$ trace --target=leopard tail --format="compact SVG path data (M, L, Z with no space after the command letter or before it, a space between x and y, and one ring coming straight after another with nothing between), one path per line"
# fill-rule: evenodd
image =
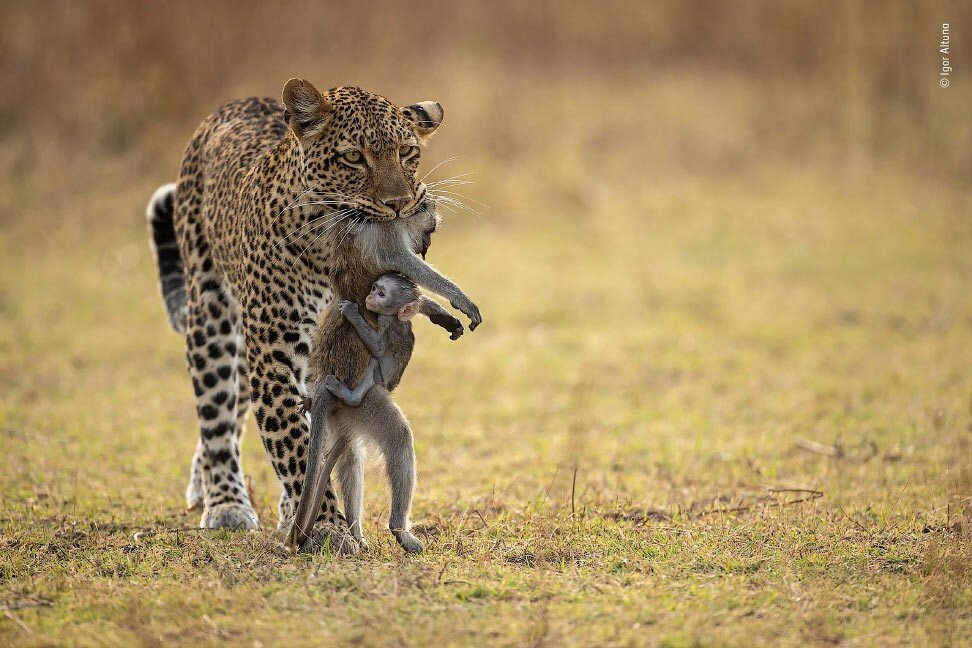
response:
M158 188L149 201L146 212L150 234L150 244L155 255L158 267L161 292L171 327L178 332L185 334L187 315L186 282L184 272L184 266L176 238L174 223L176 183L169 183Z

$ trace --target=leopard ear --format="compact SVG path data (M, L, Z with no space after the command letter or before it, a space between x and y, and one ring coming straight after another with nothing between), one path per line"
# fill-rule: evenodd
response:
M402 109L404 116L412 122L414 130L419 137L425 138L431 135L441 125L444 115L444 109L438 102L430 101L426 101L407 106Z
M282 99L285 106L285 119L290 127L299 138L306 139L318 134L323 130L327 116L333 109L326 101L319 91L308 81L298 78L292 78L283 86Z

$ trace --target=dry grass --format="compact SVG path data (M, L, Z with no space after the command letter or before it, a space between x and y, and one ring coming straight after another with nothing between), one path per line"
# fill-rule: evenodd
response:
M335 44L322 45L348 77L400 101L436 97L446 105L448 119L425 164L462 154L433 175L473 172L467 196L490 206L481 216L454 214L438 237L430 257L478 300L487 324L457 343L420 324L416 356L397 397L415 427L421 475L414 516L428 551L407 559L380 529L388 497L377 465L369 467L367 507L373 551L352 559L289 556L274 548L276 484L252 425L243 450L264 529L256 534L169 532L132 538L141 529L181 529L198 521L180 508L196 427L179 338L166 329L140 212L152 189L173 176L183 140L205 112L228 95L274 92L286 77L308 68L327 86L332 61L311 63L306 26L292 49L242 52L236 66L229 47L285 20L271 10L214 38L211 66L152 46L142 59L79 61L96 90L79 95L77 118L38 130L43 114L29 115L3 139L0 206L0 643L17 645L171 643L427 645L642 645L968 644L972 636L972 343L972 205L967 184L970 94L957 79L947 94L911 90L926 79L908 55L874 55L875 77L900 77L901 87L868 87L839 104L849 78L836 72L846 39L825 30L841 17L815 14L793 21L822 27L835 46L799 69L797 53L780 54L794 78L700 58L669 64L664 43L625 65L639 34L682 15L670 7L606 41L608 27L569 12L551 27L529 9L517 16L557 50L544 59L525 27L503 31L502 15L481 16L478 28L464 27L444 7L446 27L417 32L439 55L414 82L377 57L359 65ZM901 50L924 37L908 31L904 4L860 33L856 47L873 48L883 28L905 30ZM130 9L110 43L159 38L151 15ZM741 11L741 36L716 38L717 50L743 52L760 3ZM44 80L66 55L59 49L29 66ZM142 75L127 96L114 72L127 66ZM14 4L4 9L29 22L44 16ZM108 3L92 3L88 18L112 16ZM186 5L174 3L171 21L188 20ZM64 17L50 32L81 27ZM924 20L939 10L931 3L915 14ZM601 52L603 62L581 61L583 53ZM811 38L800 51L826 50ZM205 21L226 8L202 10Z

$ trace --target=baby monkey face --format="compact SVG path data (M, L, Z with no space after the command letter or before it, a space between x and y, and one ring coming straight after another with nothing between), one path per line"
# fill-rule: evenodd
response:
M420 307L420 294L414 282L397 273L390 273L380 277L375 281L369 294L365 300L365 306L368 310L381 315L397 316L399 320L407 321L417 313Z
M384 279L378 279L372 286L371 290L365 301L365 305L367 309L378 314L389 315L396 315L404 302L398 303L402 301L397 294L399 292L397 287L390 282Z

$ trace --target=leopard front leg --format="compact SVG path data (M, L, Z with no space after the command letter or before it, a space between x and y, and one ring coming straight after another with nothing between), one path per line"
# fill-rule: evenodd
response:
M217 280L210 278L190 286L187 331L187 361L194 388L201 435L194 458L186 502L191 506L201 501L203 508L200 524L201 528L226 528L250 530L258 528L258 518L249 498L242 471L240 445L241 422L246 413L246 402L240 405L239 372L241 368L240 327L239 309L235 301Z
M316 320L310 317L302 319L300 323L275 321L264 312L265 304L244 316L244 329L250 372L251 402L264 447L281 485L282 492L279 504L278 530L284 537L289 533L303 487L308 460L307 451L309 428L303 405L310 342ZM327 540L335 551L344 554L355 553L360 547L349 531L346 520L339 510L333 488L328 484L312 536L317 547Z

